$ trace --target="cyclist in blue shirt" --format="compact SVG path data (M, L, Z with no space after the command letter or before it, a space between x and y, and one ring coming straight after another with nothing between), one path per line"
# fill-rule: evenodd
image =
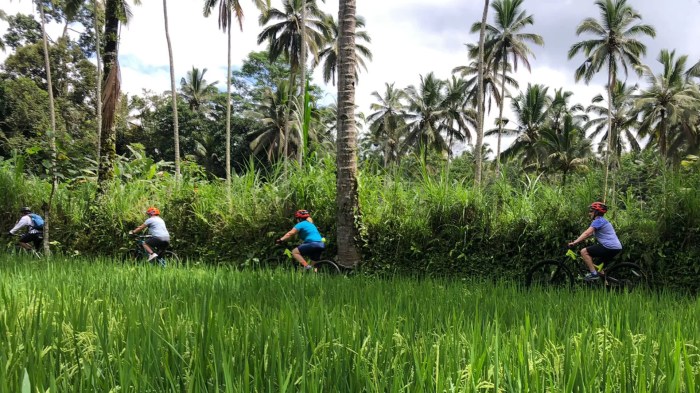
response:
M608 210L607 206L600 202L594 202L589 207L589 216L592 221L589 227L575 240L569 243L570 248L581 242L593 234L599 243L582 249L580 254L590 272L584 277L588 281L598 280L599 276L592 259L594 257L602 258L606 260L610 260L622 250L622 246L611 223L603 217Z
M313 259L318 259L319 255L325 248L322 236L313 222L307 210L297 210L294 215L298 223L283 236L275 242L281 243L298 234L303 243L292 250L293 257L306 269L312 269L304 257L309 256Z

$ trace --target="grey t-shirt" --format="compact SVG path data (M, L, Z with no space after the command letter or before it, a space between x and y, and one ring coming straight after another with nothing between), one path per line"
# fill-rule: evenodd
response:
M143 223L148 227L149 234L156 238L160 240L166 241L170 242L170 236L165 224L164 220L157 216L153 216L149 218Z

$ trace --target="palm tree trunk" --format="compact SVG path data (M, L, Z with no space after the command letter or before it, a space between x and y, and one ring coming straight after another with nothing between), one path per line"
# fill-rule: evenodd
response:
M173 113L174 145L175 171L176 182L180 177L180 159L179 136L178 118L176 85L175 78L173 54L171 42L169 34L167 8L167 0L163 0L163 8L165 32L168 49L170 70L172 107Z
M105 10L105 51L103 55L103 74L102 72L104 90L103 94L100 159L98 173L98 192L102 194L105 190L105 184L112 179L114 175L113 166L116 159L116 139L115 116L120 96L120 83L118 55L119 31L118 0L107 0Z
M290 130L289 129L289 120L291 113L291 107L294 94L294 68L290 67L288 94L287 101L285 109L284 126L284 149L283 151L284 167L285 177L288 173L288 161L289 139Z
M339 0L339 45L338 80L338 116L337 171L336 212L338 255L338 260L341 265L348 267L354 267L358 265L361 257L359 248L357 244L359 237L358 223L361 215L359 205L358 195L357 164L357 135L354 112L355 108L355 67L356 63L355 52L356 0Z
M230 120L231 114L231 26L229 22L227 30L227 74L226 78L227 84L226 118L226 155L225 159L226 163L226 180L227 194L230 198L231 192L231 124Z
M608 99L608 139L606 148L605 173L605 177L603 195L603 202L606 203L607 197L609 173L610 171L610 163L612 152L612 146L614 142L614 131L612 127L612 106L613 72L614 74L612 59L609 62L608 89L607 88Z
M302 5L300 21L301 26L299 26L300 36L300 96L304 98L306 85L306 68L305 70L306 62L306 34L305 30L306 16L306 0L302 0ZM303 150L305 146L303 146L303 138L300 138L300 145L297 153L299 166L301 166L303 159ZM306 108L305 104L302 115L302 119L305 119L306 112Z
M48 140L51 152L51 171L52 185L49 199L44 212L45 217L43 247L45 255L50 255L50 213L54 196L57 186L57 150L55 137L56 133L56 121L54 105L54 99L48 48L48 40L45 25L45 16L42 2L37 3L40 13L43 42L44 56L47 80L47 85L49 97L49 107L50 113L51 129L48 135Z
M659 130L660 134L659 139L660 155L664 164L668 156L667 139L667 128L665 110L662 109L662 116L661 121L659 125Z
M478 81L478 90L477 105L478 111L476 143L475 148L475 185L480 187L482 176L482 170L483 164L482 149L484 134L484 119L485 115L484 94L484 69L485 65L484 52L485 30L489 4L489 0L485 0L479 38L479 55L477 62L479 66L477 77Z
M98 12L98 0L93 0L93 6L95 29L97 71L96 86L96 120L97 126L96 161L99 167L100 160L101 138L102 116L102 76L101 53L101 48Z
M496 166L496 176L500 176L500 163L501 143L501 139L503 128L503 111L505 103L505 88L506 70L507 60L506 53L504 53L502 61L503 63L502 69L501 92L501 100L499 108L499 127L497 141Z

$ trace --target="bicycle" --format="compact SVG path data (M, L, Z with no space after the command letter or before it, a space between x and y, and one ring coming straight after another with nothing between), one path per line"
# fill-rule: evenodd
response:
M22 248L17 242L14 242L11 247L9 243L8 244L8 248L10 247L15 254L27 255L31 258L36 259L43 259L43 254L41 249L38 249L33 246L29 249ZM18 234L14 234L16 235L11 235L11 237L16 238L22 237ZM43 237L41 237L42 243L43 241Z
M334 261L327 259L321 259L321 256L324 250L320 250L305 258L306 262L313 267L307 270L316 273L327 275L335 275L341 273L341 269ZM295 268L301 268L298 262L293 258L291 250L286 246L284 253L290 261L287 263L293 263Z
M143 247L146 240L153 236L147 235L143 235L129 234L134 240L134 247L126 251L126 260L134 261L140 264L144 261L147 261L149 256ZM177 267L181 265L181 261L175 252L167 249L154 249L153 251L159 255L152 261L149 262L154 265L156 264L164 268L169 265Z
M567 247L566 255L560 259L551 259L538 262L526 272L526 287L538 286L543 287L572 287L576 281L602 285L606 288L620 290L629 290L648 286L647 275L641 267L635 263L629 262L611 262L609 267L605 267L609 260L602 259L595 265L600 278L594 281L585 281L584 277L589 271L583 262L573 250Z

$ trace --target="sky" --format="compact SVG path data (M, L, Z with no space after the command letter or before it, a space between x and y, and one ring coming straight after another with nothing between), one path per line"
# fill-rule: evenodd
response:
M440 78L448 78L453 68L468 62L464 43L477 43L479 34L468 33L472 24L480 20L483 8L483 0L357 0L357 14L366 18L366 29L373 40L369 46L374 58L360 74L356 94L356 102L360 110L369 115L373 91L384 92L385 83L394 83L397 88L418 85L420 76L432 71ZM587 106L595 95L604 93L605 71L588 85L574 82L574 70L584 61L581 56L568 60L567 53L572 44L582 39L575 35L576 26L586 17L598 17L599 12L592 0L525 0L524 9L534 16L535 23L524 31L541 35L545 41L544 47L532 46L535 58L531 60L531 72L521 66L516 75L522 90L530 83L540 83L550 86L550 92L561 87L574 93L574 101ZM141 6L132 6L133 17L130 23L123 27L120 48L123 90L131 94L139 94L144 89L160 92L170 89L168 54L165 40L162 1L143 1ZM169 25L174 54L177 83L192 67L207 68L206 79L210 82L218 81L221 88L225 90L226 66L226 35L218 28L216 10L207 19L202 15L203 1L170 1L168 5ZM700 0L628 0L629 4L643 16L643 22L655 26L657 34L655 39L643 39L648 48L645 63L658 70L656 58L661 49L676 49L679 54L688 54L691 65L700 59L700 24L695 21L700 12ZM258 13L251 1L242 1L245 17L242 31L235 29L232 36L232 65L237 69L250 51L265 49L265 44L257 46L257 35L261 30L258 21ZM8 14L32 12L31 0L14 1L0 6ZM337 93L332 85L324 85L319 70L314 73L315 82L325 87L327 102L333 102ZM337 17L338 1L328 0L320 5L321 9ZM498 114L495 108L487 119L486 129L493 127L493 120ZM8 26L0 21L0 34L4 34ZM55 25L49 32L57 36L60 30ZM636 83L638 78L631 74L627 82ZM273 6L281 7L281 0L272 0ZM8 55L0 52L0 62ZM512 116L506 107L505 117ZM489 22L494 17L490 9Z

